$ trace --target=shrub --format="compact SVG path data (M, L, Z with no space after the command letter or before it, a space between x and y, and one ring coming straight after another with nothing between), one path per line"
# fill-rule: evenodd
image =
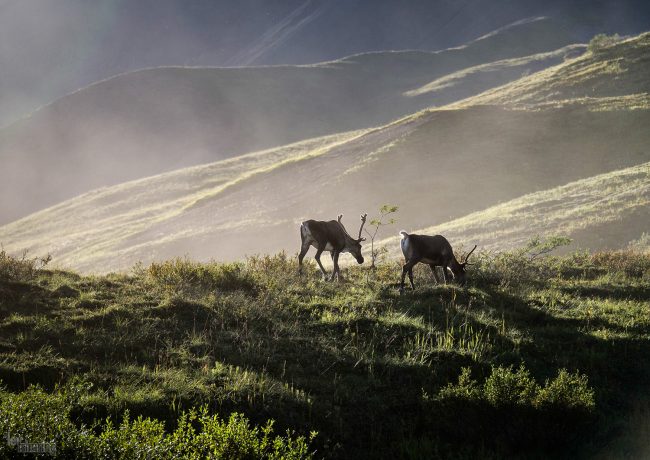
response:
M477 381L471 378L471 369L468 367L463 367L457 384L449 384L440 390L439 397L443 399L465 399L469 401L479 401L482 397L482 390Z
M623 274L628 277L635 278L641 278L650 274L650 254L641 253L629 250L622 251L611 251L594 253L591 258L593 264L598 267L601 267L613 274Z
M192 295L200 294L207 291L233 291L240 290L249 291L254 289L255 285L254 279L243 263L212 263L204 264L185 259L178 258L158 263L153 263L145 270L145 277L148 282L160 288L166 292Z
M24 442L37 443L54 443L57 458L70 458L161 459L184 458L191 459L214 458L243 459L299 459L312 458L313 454L309 450L316 433L312 432L309 437L299 436L288 430L284 436L274 434L272 419L262 428L251 425L242 414L234 413L226 420L209 413L206 407L181 413L175 430L167 433L163 422L155 419L139 417L132 421L127 410L120 425L114 425L110 418L98 423L91 430L82 424L79 428L70 418L72 403L67 393L58 390L50 394L35 386L30 386L26 391L15 394L0 389L0 433L4 434L0 446L0 457L9 458L18 454L18 445L11 445ZM7 444L7 434L14 440Z
M472 378L470 368L463 368L459 377L457 384L449 384L440 391L438 396L442 399L465 399L471 401L484 401L494 407L518 405L538 408L551 407L561 407L567 409L581 409L589 411L595 409L594 392L589 386L587 376L576 373L572 374L563 369L559 369L556 379L546 381L543 388L530 376L529 372L522 364L516 371L511 367L493 366L490 374L482 385Z
M603 33L594 36L590 41L587 48L589 52L595 53L613 45L622 40L622 38L618 34L610 35L609 36Z
M484 398L493 406L531 405L539 391L539 386L531 377L529 373L522 365L516 372L510 367L506 368L502 367L493 367L491 374L486 380L483 387Z
M511 367L493 367L490 374L482 384L471 378L469 368L463 368L457 384L450 384L440 390L436 398L431 400L431 412L436 417L429 423L439 423L437 428L443 437L457 443L471 438L476 445L505 447L509 450L529 452L539 449L548 452L557 450L566 454L564 449L576 439L589 432L595 419L594 391L588 386L587 378L578 374L571 374L561 369L556 378L546 382L544 388L540 386L523 366L516 370Z
M483 255L477 259L477 274L479 279L489 283L498 284L504 287L512 287L521 286L526 284L543 282L559 274L559 268L548 256L543 258L556 249L570 244L571 239L561 236L550 236L546 238L535 236L526 245L516 250L489 255Z
M539 407L546 407L553 406L568 409L580 409L590 411L595 408L594 394L594 390L589 387L587 376L578 374L579 373L571 374L564 369L560 369L556 378L551 381L547 381L544 387L539 391L535 400L535 405Z
M32 280L41 268L48 264L52 260L50 255L40 258L27 258L27 251L23 252L20 258L9 255L4 250L0 250L0 280L11 281L28 282Z

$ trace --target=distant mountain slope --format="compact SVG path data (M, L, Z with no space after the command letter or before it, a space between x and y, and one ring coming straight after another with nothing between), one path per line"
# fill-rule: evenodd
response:
M574 103L578 102L596 110L607 107L611 104L621 103L627 108L647 107L650 93L650 80L647 73L650 68L650 33L645 33L599 50L585 54L579 59L570 60L509 84L491 89L481 94L466 99L458 103L457 107L486 104L528 108L551 106L562 106L565 102Z
M552 17L557 23L554 30L539 28L520 40L523 45L550 36L565 35L568 43L585 42L599 32L627 34L640 32L650 24L650 6L643 0L543 0L474 0L470 1L418 0L399 2L392 0L193 0L189 2L182 0L59 0L52 2L37 0L5 0L0 3L0 96L0 127L43 104L87 84L114 75L147 67L178 65L203 66L221 66L307 64L369 51L414 49L437 50L460 45L474 38L523 19L544 16Z
M503 250L525 245L528 240L537 235L562 235L574 238L572 248L613 249L625 248L631 243L641 248L640 236L650 228L650 162L640 165L595 176L552 189L530 194L448 222L411 232L431 235L440 234L451 236L453 243L466 246L477 244L484 250ZM397 236L379 243L386 246L394 256L401 256Z
M611 104L585 105L582 98L564 101L560 106L545 103L532 107L457 104L456 108L426 110L382 127L317 139L261 153L182 170L91 192L0 228L0 240L9 251L28 248L35 254L51 252L56 263L83 270L102 272L127 268L139 260L143 262L186 254L199 259L238 259L247 254L299 249L298 224L306 218L330 219L342 212L348 229L356 228L360 211L371 212L386 202L400 205L399 225L414 230L460 218L530 193L551 189L575 181L650 162L650 106L630 102L630 95L642 94L649 68L626 64L647 53L646 35L626 42L620 50L625 56L617 84L626 89L618 96L604 95ZM557 68L555 75L560 78L563 70L597 58L587 54ZM621 236L615 233L593 245L619 245ZM592 66L593 79L607 66ZM625 235L625 244L641 235ZM533 233L540 226L530 219ZM608 218L602 236L612 221ZM605 183L599 178L593 184Z
M538 55L542 51L554 50L566 44L566 36L551 33L544 39L538 37L546 22L540 20L514 26L461 47L438 52L403 51L363 54L315 65L247 68L155 68L121 75L92 85L60 99L36 112L31 116L0 131L0 160L5 166L0 171L0 180L14 196L0 199L0 223L4 223L88 190L183 167L203 163L318 136L379 125L432 105L441 105L484 91L489 86L517 79L524 72L531 72L562 61L565 55L579 51L581 47L570 47ZM476 82L469 78L451 89L417 94L409 93L436 78L493 61L501 61L490 73L490 79ZM526 41L532 29L536 40Z
M290 161L296 161L325 153L338 145L361 135L362 131L314 139L271 150L245 155L204 166L193 167L90 192L2 227L2 242L21 241L38 253L51 251L66 258L60 262L73 264L87 258L94 258L106 251L104 255L109 256L122 239L149 229L157 224L184 212L186 208L205 197L236 187L238 183L286 164ZM122 267L130 263L117 256L114 261ZM165 234L159 234L154 238L161 238ZM90 242L90 247L83 242Z
M593 112L578 108L567 108L536 112L516 112L491 107L433 111L382 128L325 138L203 166L195 167L91 192L0 228L0 240L8 250L27 248L37 254L52 252L57 264L98 272L127 268L137 261L148 261L186 254L199 259L237 260L247 254L298 249L297 225L306 218L330 219L343 211L346 226L356 229L358 212L376 210L383 202L400 205L400 225L418 228L460 217L514 197L650 160L650 132L644 128L650 123L650 110ZM626 131L625 139L620 138L623 127Z

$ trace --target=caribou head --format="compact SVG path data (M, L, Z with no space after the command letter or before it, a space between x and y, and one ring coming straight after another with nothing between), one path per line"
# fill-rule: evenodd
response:
M365 238L361 237L362 231L365 224L367 218L367 214L361 214L361 225L359 231L358 237L356 239L349 235L342 223L341 220L343 216L342 214L337 216L337 221L345 234L346 240L346 248L341 252L348 252L353 255L359 264L363 264L364 260L361 252L362 248L361 246L361 242L365 241Z
M465 256L464 261L465 262L459 263L454 259L454 263L450 264L450 268L454 274L454 278L458 283L459 285L464 286L466 283L466 269L465 271L466 266L471 265L468 261L469 257L474 251L478 247L475 245L473 249Z

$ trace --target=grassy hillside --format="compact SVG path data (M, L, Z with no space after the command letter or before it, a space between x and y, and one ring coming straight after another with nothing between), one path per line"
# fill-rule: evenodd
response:
M11 252L28 248L32 254L52 253L56 264L99 273L126 268L140 260L145 262L186 254L201 259L240 259L243 255L280 250L297 251L299 242L297 227L306 218L330 219L343 211L347 228L356 228L359 211L371 212L385 202L400 205L399 224L410 229L426 228L433 223L443 223L535 191L549 189L584 178L649 161L650 133L644 128L650 121L650 111L592 111L571 108L521 112L488 107L448 111L436 111L380 129L321 139L221 163L179 171L89 193L0 228L0 240ZM598 246L622 247L617 237L607 239ZM622 129L627 130L625 140L620 139ZM625 243L641 234L626 237ZM526 233L537 232L534 225Z
M314 450L317 458L454 458L499 457L547 458L642 457L647 454L648 366L646 356L650 338L650 257L632 252L577 253L563 258L531 258L522 251L513 253L479 254L466 289L433 285L429 270L416 270L416 289L400 296L395 287L401 267L395 263L381 264L375 273L358 266L345 271L346 283L322 283L314 264L299 278L296 261L280 256L254 258L235 264L202 264L179 259L134 269L130 274L84 277L72 272L40 269L31 260L18 261L0 253L0 410L0 429L33 442L54 441L60 455L125 458L148 454L168 458L222 448L230 458L273 458L252 428L275 419L274 437L288 427L296 431L278 439L277 449L294 452L296 459ZM189 420L181 415L192 407L205 407L205 415ZM0 454L11 457L15 452L2 439ZM246 416L223 422L233 410ZM135 420L141 415L161 421ZM46 392L29 387L38 383ZM319 431L310 443L310 431ZM126 409L131 421L123 421Z
M0 198L0 222L4 223L89 190L172 170L323 135L380 125L429 106L446 104L517 78L524 72L531 72L561 62L564 56L583 48L575 46L548 53L567 44L567 36L551 33L543 40L538 32L543 25L529 23L494 34L460 47L437 52L409 51L368 53L314 65L237 68L201 68L179 67L153 68L124 74L93 84L60 99L0 131L0 158L5 166L0 172L0 180L16 193L12 199ZM448 73L500 60L490 71L489 77L477 80L467 79L452 89L418 94L404 94ZM533 40L526 40L531 28L536 31ZM510 58L522 58L516 61L501 61Z
M426 228L456 219L527 194L551 189L594 176L647 163L650 159L650 107L637 102L647 91L648 33L615 46L621 57L616 83L617 95L603 87L603 96L593 92L587 105L581 92L557 105L553 95L561 94L557 81L571 82L576 68L585 68L582 79L608 80L608 67L593 64L599 59L609 60L611 51L577 57L543 73L555 89L546 101L522 106L514 95L512 105L497 106L465 103L421 112L382 127L317 139L232 160L201 166L94 191L0 228L0 241L13 253L27 248L34 254L52 253L55 263L87 271L104 272L127 268L137 261L147 262L186 254L201 260L234 260L248 254L298 250L297 225L306 218L330 219L342 212L348 228L356 227L355 216L390 202L400 206L399 223L409 229ZM573 234L580 246L621 247L642 234L617 234L625 225L597 230L600 240L589 239L596 227L590 225L588 231ZM539 92L546 80L536 75L524 78L531 92ZM522 85L522 79L500 89L500 94L509 94ZM502 239L504 248L521 241L520 237L510 232L511 240ZM540 222L535 222L524 234L538 233ZM622 197L638 208L633 192ZM567 210L579 203L567 195ZM613 215L627 209L611 207ZM607 222L622 221L623 214ZM607 176L594 181L607 183Z
M538 108L580 103L594 110L606 110L614 106L636 109L647 108L649 103L650 81L642 75L647 72L650 62L650 32L585 53L580 59L570 60L504 86L464 100L458 106L482 104L493 104L527 108Z
M484 250L502 250L517 247L539 234L563 235L573 238L575 246L594 249L631 246L645 251L648 239L641 236L648 230L650 223L650 162L641 165L585 179L552 189L530 194L451 221L413 232L414 233L453 235L455 242L466 245L479 244ZM390 249L395 256L401 256L397 236L380 243Z

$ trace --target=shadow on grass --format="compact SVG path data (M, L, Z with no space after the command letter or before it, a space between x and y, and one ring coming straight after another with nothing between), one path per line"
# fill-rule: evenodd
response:
M646 286L631 286L611 285L604 286L564 286L560 288L561 292L582 297L593 298L604 300L608 299L621 300L650 301L650 287Z

